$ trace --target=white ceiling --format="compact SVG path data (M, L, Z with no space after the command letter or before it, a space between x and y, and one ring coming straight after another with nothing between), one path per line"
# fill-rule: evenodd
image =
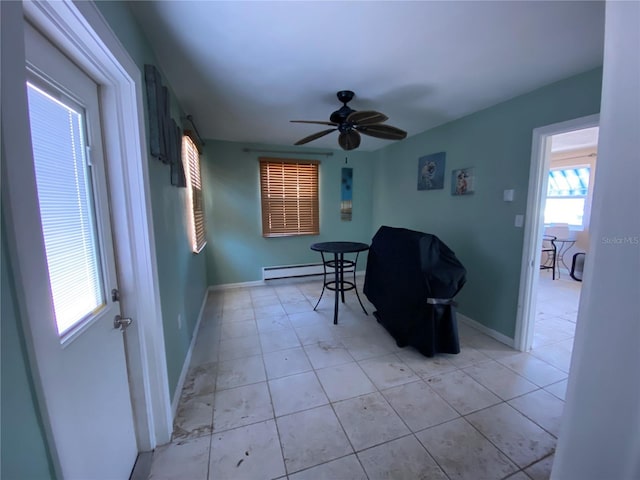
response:
M594 1L524 1L502 2L480 1L351 1L347 2L327 1L156 1L131 3L131 7L151 43L161 68L187 114L191 114L203 138L288 145L327 126L289 123L295 119L328 121L329 114L341 106L334 94L339 90L354 90L357 97L348 105L356 110L377 110L389 116L387 123L407 131L409 136L602 64L605 4ZM311 147L338 148L336 132L307 145ZM363 136L360 150L376 150L390 142Z

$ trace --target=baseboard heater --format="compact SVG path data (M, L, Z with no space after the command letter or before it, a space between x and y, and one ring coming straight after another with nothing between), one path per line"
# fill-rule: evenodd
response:
M322 263L316 263L312 264L308 264L292 265L280 266L262 267L262 274L263 280L268 280L288 278L322 275L324 271Z

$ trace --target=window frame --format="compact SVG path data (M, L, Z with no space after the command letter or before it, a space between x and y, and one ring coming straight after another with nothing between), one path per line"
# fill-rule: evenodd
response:
M262 237L269 238L314 235L320 235L319 195L320 161L316 160L281 158L262 157L258 158L259 166L260 198L261 203ZM295 199L286 195L293 191L297 191ZM271 186L269 181L272 176L274 182Z
M195 255L203 250L207 243L206 234L206 217L204 207L203 185L201 171L201 148L198 141L190 131L185 129L182 140L182 149L181 158L183 165L185 176L187 195L187 205L188 211L187 215L188 233L192 251Z
M89 128L89 122L93 121L100 129L99 120L95 115L97 103L91 104L91 112L79 98L75 98L64 88L29 64L27 70L25 86L27 90L27 107L30 119L31 148L36 186L38 210L38 219L44 240L47 276L58 337L63 346L67 345L103 316L108 307L107 289L115 277L115 271L112 265L113 251L104 239L111 237L110 228L105 222L106 191L100 185L106 181L106 174L98 151L94 150L90 155L91 147L101 148L101 144L96 144ZM45 167L41 174L35 143L41 135L35 131L30 89L76 115L77 131L71 132L70 142L80 142L79 150L81 169L75 169L76 187L81 183L85 188L83 204L87 214L86 220L81 237L88 235L92 238L82 245L83 249L75 258L82 257L85 249L91 247L93 260L95 285L94 292L98 301L93 307L71 322L64 322L62 318L65 308L60 301L65 289L56 294L56 284L65 283L60 280L61 266L59 259L60 248L50 251L45 224L45 210L43 202L47 201L43 187L47 182L55 181L47 175L62 175L64 171L48 172L46 161L40 165ZM59 231L62 228L69 228L68 218L48 216L49 227ZM78 297L82 292L74 291L75 299L67 302L79 304ZM55 228L50 223L55 217L56 223ZM60 212L60 206L54 208Z
M582 225L569 225L570 231L585 231L589 230L590 221L592 206L594 184L597 171L598 147L596 145L579 148L552 152L549 166L547 170L544 185L545 189L543 193L545 201L542 214L544 219L547 206L547 199L551 199L564 198L569 199L584 198L584 205L582 221ZM564 197L552 195L548 197L549 187L549 178L551 170L558 170L577 169L582 167L589 168L589 181L585 196L568 196ZM544 222L545 226L553 225L552 223Z
M583 200L583 214L581 224L574 224L566 222L560 222L561 223L567 223L572 230L583 230L587 228L588 224L587 218L588 212L588 202L589 196L592 186L592 166L587 163L577 163L579 164L556 166L550 168L548 172L549 180L547 183L547 191L544 216L546 217L546 212L549 205L549 200ZM589 179L586 186L586 190L584 194L571 194L563 195L555 194L549 195L550 181L553 171L579 170L577 169L584 168L588 170ZM559 222L547 222L545 220L545 224L554 224Z

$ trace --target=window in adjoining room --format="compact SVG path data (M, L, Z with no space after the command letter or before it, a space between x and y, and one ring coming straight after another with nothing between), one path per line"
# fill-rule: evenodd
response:
M182 160L185 172L187 188L187 201L191 215L187 215L189 231L192 249L193 253L198 253L203 249L206 244L205 215L204 210L204 203L200 170L200 158L198 149L196 145L189 135L184 135L182 143Z
M262 214L262 228L264 237L292 236L301 235L319 235L319 208L318 181L319 161L266 158L260 158L260 175Z
M584 215L589 186L590 167L586 166L577 166L572 168L553 169L549 171L548 188L544 219L545 224L566 224L576 227L584 227Z

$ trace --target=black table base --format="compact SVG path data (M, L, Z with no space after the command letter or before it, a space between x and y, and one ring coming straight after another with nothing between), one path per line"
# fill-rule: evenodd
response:
M359 252L367 250L369 248L367 244L351 242L325 242L311 245L311 249L320 252L322 257L324 271L322 292L314 308L316 310L323 296L325 289L330 290L335 292L334 312L334 324L338 323L339 302L345 303L345 291L354 290L359 303L364 313L368 314L359 296L356 284L356 269ZM344 279L345 269L353 268L353 281ZM334 280L328 280L327 278L327 267L334 269ZM344 253L357 253L354 260L344 259ZM325 257L324 253L333 253L333 259L328 261Z

